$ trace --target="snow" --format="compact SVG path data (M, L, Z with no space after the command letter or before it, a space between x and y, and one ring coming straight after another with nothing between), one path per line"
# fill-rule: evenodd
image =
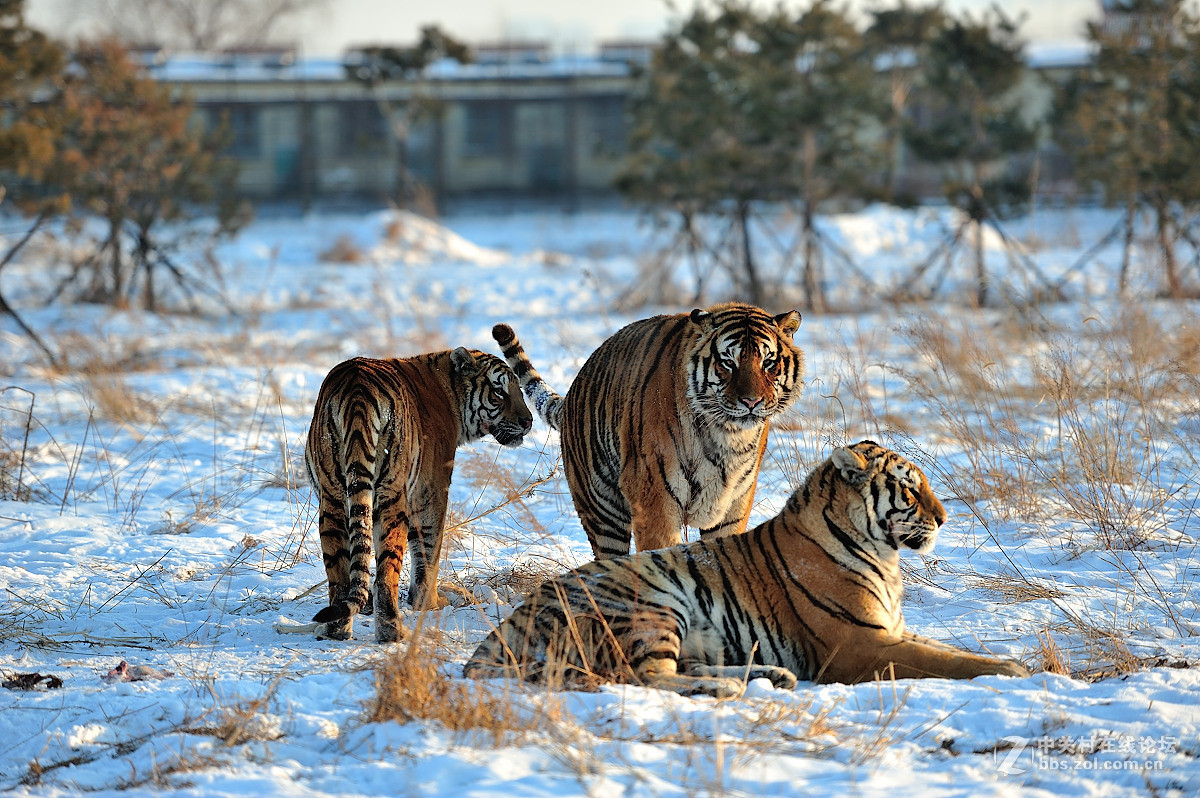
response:
M913 632L1039 666L1041 645L1052 640L1075 674L800 686L787 692L758 679L740 700L719 701L621 685L574 693L461 679L461 663L534 581L590 559L558 462L558 438L540 423L515 451L486 440L460 450L451 498L452 530L441 579L468 587L481 602L404 620L425 630L451 702L512 708L502 730L452 728L433 720L369 719L381 672L409 649L374 645L370 619L358 618L355 641L320 641L301 631L326 599L312 500L303 475L302 444L319 383L331 366L350 355L403 355L461 344L497 352L489 330L498 320L513 324L545 378L564 391L588 353L625 322L683 305L628 306L628 297L666 236L619 211L456 215L436 223L390 212L261 219L215 253L221 267L197 314L178 307L163 315L44 300L63 271L61 251L46 241L5 270L5 294L73 367L54 373L6 318L0 340L0 680L19 674L55 675L63 686L0 690L0 789L20 795L421 795L438 796L781 795L1070 796L1200 793L1200 560L1197 556L1196 404L1164 392L1130 404L1112 393L1097 329L1118 329L1132 310L1153 321L1162 335L1113 355L1147 367L1143 385L1168 376L1154 351L1196 323L1192 304L1110 300L1119 252L1103 248L1085 269L1076 262L1119 218L1106 210L1044 210L1007 230L1048 276L1062 278L1071 301L1021 312L958 308L968 270L948 269L934 305L867 304L853 279L830 286L838 314L806 315L796 340L808 355L807 389L798 409L774 429L751 523L771 517L804 473L839 442L873 436L919 460L952 516L931 556L906 556L906 619ZM884 289L900 286L957 223L948 209L871 209L821 219L825 235ZM992 384L996 405L971 404L965 374L941 374L920 330L942 331L964 349L999 336L1019 320L1029 324L976 379ZM1086 452L1086 435L1100 435L1130 457L1116 464L1130 474L1106 496L1093 483L1052 481L1042 469L1047 452L1064 461ZM1085 400L1060 410L1035 377L1059 347L1091 384ZM1033 279L994 236L985 241L1002 296L1021 296ZM787 275L795 261L767 252L789 224L785 213L761 240L764 274ZM363 256L351 264L321 259L344 236ZM1110 528L1094 521L1104 509L1124 521ZM1139 664L1118 675L1111 668L1124 656ZM715 274L706 287L718 295L727 283Z

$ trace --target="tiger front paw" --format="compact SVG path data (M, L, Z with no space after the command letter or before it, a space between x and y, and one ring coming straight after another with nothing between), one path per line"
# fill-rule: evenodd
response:
M751 668L748 674L748 680L760 678L767 678L776 689L794 689L798 681L794 673L786 668L775 666L762 666Z
M1016 677L1026 677L1031 675L1031 672L1020 662L1013 660L997 660L995 674L1000 675Z

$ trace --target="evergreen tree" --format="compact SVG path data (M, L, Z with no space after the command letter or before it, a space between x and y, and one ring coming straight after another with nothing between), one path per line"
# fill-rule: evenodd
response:
M874 58L881 77L886 81L886 101L883 105L881 119L884 131L885 164L882 182L883 194L889 201L915 205L917 199L899 184L903 161L903 130L910 113L910 98L921 83L923 65L928 63L930 44L947 22L945 13L939 5L913 6L906 0L900 0L898 6L871 10L872 20L864 35L866 47Z
M0 204L4 201L11 183L23 184L39 178L46 164L52 160L58 136L58 118L54 108L36 99L51 90L60 76L63 60L61 49L43 34L27 26L24 17L24 0L0 0ZM35 220L28 230L0 256L0 272L15 257L49 215L61 204L60 199L38 195L25 206L35 214ZM0 313L8 314L54 365L56 357L40 338L24 321L0 292Z
M871 106L871 67L863 51L861 37L847 17L828 0L818 0L796 17L781 7L762 15L745 2L721 2L712 12L700 7L664 38L631 101L632 128L627 166L617 184L625 193L652 208L669 207L679 218L694 256L699 249L693 221L701 213L729 219L740 258L734 283L753 302L761 304L765 294L752 247L751 226L757 204L786 202L798 204L804 265L804 292L809 308L821 308L824 301L815 213L822 202L859 191L872 168L859 134Z
M750 203L761 198L778 175L764 168L750 142L749 116L750 102L740 78L747 71L738 62L748 57L745 44L753 15L747 6L726 2L712 11L699 6L676 28L665 35L630 98L631 128L626 166L616 181L619 189L657 214L665 207L675 214L694 260L704 246L694 223L704 213L732 217L731 229L740 230L741 263L731 272L736 286L742 286L751 302L760 303L764 294L750 244ZM697 264L697 294L703 269ZM714 260L723 260L722 253L712 252Z
M1175 250L1176 235L1181 231L1180 214L1200 202L1200 20L1194 8L1177 0L1130 0L1103 21L1088 23L1088 38L1097 48L1092 70L1068 86L1064 94L1058 139L1075 163L1077 182L1086 187L1098 187L1108 202L1125 206L1125 249L1120 276L1121 292L1126 288L1130 252L1139 209L1148 209L1153 216L1167 293L1177 298L1185 293Z
M996 7L978 23L969 17L950 20L930 43L922 97L929 107L922 120L909 123L904 139L919 159L943 167L943 191L948 201L963 212L972 235L977 301L981 307L989 301L989 281L983 249L983 229L986 224L995 227L1006 214L1020 210L1031 196L1030 178L1017 157L1030 151L1036 140L1036 128L1024 118L1020 95L1016 91L1025 73L1023 43L1018 35L1018 24ZM962 240L963 228L955 232L955 241Z
M880 113L871 54L864 50L863 39L843 10L836 9L830 0L818 0L796 18L789 18L781 9L761 20L756 30L757 57L754 71L743 78L760 99L756 105L765 111L760 123L761 136L777 154L770 168L790 178L779 185L780 192L797 206L803 267L802 283L807 308L820 311L825 309L823 262L824 250L814 219L821 205L834 198L861 197L868 193L870 180L880 167L879 149L861 134Z
M396 146L396 201L401 208L411 208L417 198L419 185L410 168L409 140L413 126L423 119L440 115L443 105L426 92L425 79L426 69L438 60L449 59L464 64L472 62L472 54L468 46L435 26L424 26L417 45L410 47L376 46L361 48L355 61L347 63L346 69L349 76L370 89L380 111L388 121ZM388 99L382 88L392 81L410 82L411 92L408 100L398 107Z
M24 17L25 0L0 0L0 171L18 179L36 177L40 168L49 160L55 148L57 125L53 108L44 103L35 101L38 94L46 92L60 76L63 60L61 49L43 34L27 26Z
M86 298L125 307L139 293L147 309L156 308L155 268L162 267L188 293L203 285L186 277L156 234L162 222L185 222L199 209L216 204L221 233L231 231L237 224L232 188L233 173L218 155L226 140L220 131L208 134L192 124L193 104L172 99L168 89L144 75L119 44L111 40L77 49L55 104L62 116L62 135L53 158L43 169L42 184L67 195L77 209L98 215L107 224L107 236L92 259L72 276L88 281Z

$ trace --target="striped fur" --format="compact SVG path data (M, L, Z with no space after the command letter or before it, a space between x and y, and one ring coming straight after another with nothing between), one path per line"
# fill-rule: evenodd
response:
M698 529L703 538L744 532L767 439L769 419L789 406L802 391L804 356L791 340L801 318L795 310L775 316L751 305L731 303L683 314L659 316L635 322L612 335L585 362L564 398L551 389L536 371L511 327L497 324L492 333L538 414L561 434L565 474L580 521L597 558L627 555L634 541L639 552L679 544L683 525Z
M838 450L812 473L778 516L739 536L703 540L672 548L593 562L543 584L481 643L463 670L473 678L514 677L571 684L592 679L630 681L685 693L705 693L721 697L741 695L746 678L767 677L777 686L792 688L798 680L853 683L883 676L965 678L988 674L1027 675L1020 663L976 655L906 632L902 612L899 546L928 551L947 515L918 467L869 440Z
M434 605L444 521L456 447L491 434L501 445L518 446L532 425L532 416L522 397L516 377L502 360L480 351L462 348L404 359L351 358L332 369L321 386L307 440L306 463L319 503L319 528L331 604L313 619L324 624L323 636L345 640L352 635L353 615L368 612L371 549L375 552L374 607L378 642L399 640L405 634L398 618L398 583L406 546L413 544L409 602L419 610Z

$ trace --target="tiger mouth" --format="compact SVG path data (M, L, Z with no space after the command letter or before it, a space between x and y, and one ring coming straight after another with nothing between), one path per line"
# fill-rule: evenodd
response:
M519 446L523 441L526 430L516 427L497 425L490 428L490 433L498 443L504 446Z
M758 424L771 416L771 408L767 406L765 402L761 403L753 409L738 405L721 404L721 408L726 417L735 422Z
M899 530L893 523L889 530L896 542L920 553L926 553L932 549L936 540L938 531L936 527L919 526L915 528Z

